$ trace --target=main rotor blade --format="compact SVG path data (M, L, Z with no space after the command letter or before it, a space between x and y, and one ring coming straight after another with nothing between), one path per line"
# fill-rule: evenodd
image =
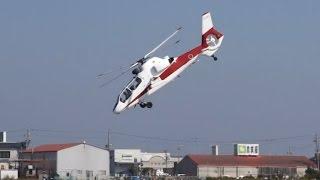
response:
M102 73L96 76L97 79L102 78L112 73L114 71L107 71L109 72Z
M130 66L129 69L130 69L138 65L139 63L140 62L136 62Z
M143 57L146 58L150 56L148 55L150 55L156 51L164 44L175 35L183 28L181 27L178 28L178 29L167 38L163 41L157 46Z
M126 70L122 72L118 75L114 77L108 81L99 86L101 88L108 85L122 76L131 70L131 68L130 68L126 69Z
M97 79L104 78L107 76L107 77L112 74L116 71L120 71L124 69L131 68L131 65L130 67L126 66L120 66L120 67L106 72L99 74L96 76Z

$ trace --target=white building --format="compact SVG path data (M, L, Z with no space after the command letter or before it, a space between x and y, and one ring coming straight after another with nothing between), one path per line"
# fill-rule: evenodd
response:
M142 174L145 175L153 175L160 174L167 170L171 170L174 168L174 164L178 162L179 158L171 157L170 153L155 153L143 152L139 149L113 149L110 156L111 158L111 174L117 176L130 176Z
M172 160L170 153L152 153L144 152L142 153L141 154L141 159L143 166L143 168L151 168L157 170L162 170L166 168L172 168L174 167L174 163Z
M51 177L58 174L60 178L64 178L93 179L104 179L109 176L109 152L106 150L98 147L83 143L70 143L68 144L51 144L41 145L34 148L28 149L21 154L23 161L22 173L27 176L29 174L33 175L35 171L37 175L44 174Z
M18 177L18 172L19 164L18 162L19 158L18 156L19 152L26 149L26 142L8 142L7 140L7 136L6 132L0 132L0 179L7 177L15 179L19 178Z
M110 171L111 175L116 176L128 176L137 175L138 173L138 169L141 163L141 150L139 149L115 149L110 151Z

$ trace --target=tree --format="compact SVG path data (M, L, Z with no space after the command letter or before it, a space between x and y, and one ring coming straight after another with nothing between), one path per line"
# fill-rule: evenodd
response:
M305 172L306 174L305 173L305 178L310 179L320 179L320 172L319 171L312 168L307 168Z

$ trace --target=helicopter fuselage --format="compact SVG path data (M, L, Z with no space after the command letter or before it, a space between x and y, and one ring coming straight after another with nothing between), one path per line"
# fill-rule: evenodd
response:
M127 86L123 89L118 97L117 102L114 107L113 112L115 113L119 113L125 109L134 106L142 101L145 96L152 94L173 80L188 67L193 64L199 55L202 51L202 48L199 46L185 53L178 57L170 58L167 56L163 58L155 57L149 58L145 63L141 65L141 72L139 72Z

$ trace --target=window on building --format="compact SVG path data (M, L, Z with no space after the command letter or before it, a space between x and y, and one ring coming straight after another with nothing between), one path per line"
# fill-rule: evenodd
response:
M255 153L258 153L258 146L255 146Z
M251 146L251 153L254 153L254 148L255 147Z
M4 164L3 166L2 164L0 169L3 170L5 169Z
M104 170L100 170L99 173L99 175L106 175L106 171Z
M0 151L0 158L10 158L10 151Z
M28 175L32 175L33 174L33 170L31 169L28 170Z
M86 173L86 177L93 177L93 171L88 171L87 169Z

